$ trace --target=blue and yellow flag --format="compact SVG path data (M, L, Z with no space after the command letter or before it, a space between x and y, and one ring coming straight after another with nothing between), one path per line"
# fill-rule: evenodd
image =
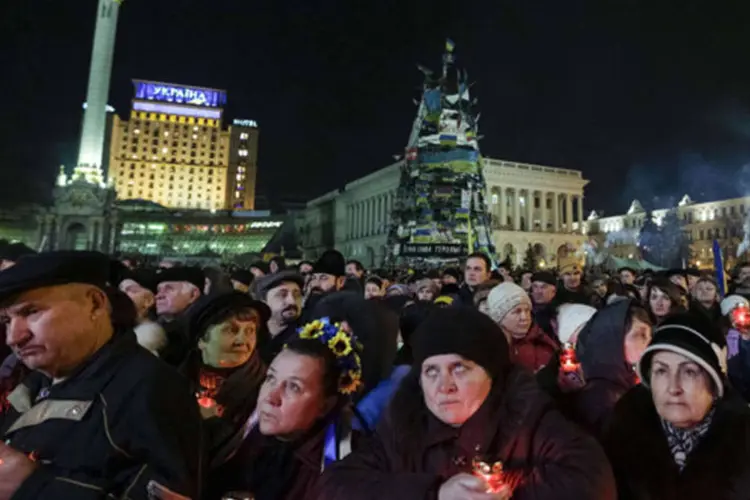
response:
M455 47L455 43L450 39L446 39L446 51L450 53L452 53Z
M714 239L713 242L713 247L714 265L716 274L716 278L719 290L718 291L722 298L727 294L727 285L722 253L718 240Z

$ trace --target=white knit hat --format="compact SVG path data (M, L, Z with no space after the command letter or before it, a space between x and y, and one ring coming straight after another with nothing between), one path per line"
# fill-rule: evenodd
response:
M531 307L531 301L526 291L522 288L514 283L508 282L503 282L492 289L487 299L487 304L489 315L498 325L508 313L520 304L525 303Z
M558 308L557 319L557 331L560 342L564 344L570 341L570 338L586 324L597 311L594 307L582 304L563 304Z
M738 295L730 295L721 300L720 307L722 316L726 316L734 309L739 306L743 306L750 309L750 303L745 297Z

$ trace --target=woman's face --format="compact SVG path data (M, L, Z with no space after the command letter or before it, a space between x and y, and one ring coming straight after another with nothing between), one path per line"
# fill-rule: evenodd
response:
M525 303L522 303L513 308L501 321L500 325L503 330L512 337L521 338L527 334L531 326L531 309L529 305Z
M694 289L695 295L697 301L703 303L709 303L717 301L717 289L711 282L703 280L696 284Z
M323 387L324 365L322 360L285 349L275 357L267 372L266 378L260 388L257 405L258 409L259 429L262 434L284 438L290 438L296 435L302 434L308 430L331 409L335 401L330 401L325 397Z
M220 368L232 368L240 366L249 360L255 349L257 338L257 329L260 319L258 314L255 310L249 309L233 315L226 320L218 324L210 326L203 337L198 341L198 347L201 352L203 363L209 366Z
M449 425L458 427L464 424L480 407L488 396L492 384L492 380L484 369L475 363L455 354L430 356L422 364L420 380L426 406L436 418Z
M423 301L427 301L431 302L435 299L433 291L430 288L424 287L420 289L419 290L417 294L418 300Z
M667 351L660 351L654 354L651 367L650 382L653 399L657 413L665 420L679 428L690 428L702 421L710 409L713 403L713 395L712 386L709 376L701 367L684 356Z
M383 296L383 292L381 288L377 284L373 283L366 283L365 288L365 299L369 299L375 297L379 297Z
M650 290L649 303L651 311L658 319L668 315L671 309L672 303L668 295L658 288L654 287Z
M643 353L651 341L652 337L652 326L634 317L633 316L631 326L624 338L624 355L626 362L630 365L635 365L641 357Z

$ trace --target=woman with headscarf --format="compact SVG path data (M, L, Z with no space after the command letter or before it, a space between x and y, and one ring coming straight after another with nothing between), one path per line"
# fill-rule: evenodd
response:
M730 389L725 376L725 352L716 341L711 325L697 315L682 314L667 319L655 330L653 340L636 366L643 383L626 394L616 406L607 444L607 450L615 472L620 500L677 500L681 499L744 500L750 491L750 408Z
M314 321L300 329L299 338L292 339L272 361L258 395L256 416L253 429L249 433L235 456L211 478L211 491L205 498L218 498L217 492L224 494L229 491L241 492L222 497L261 500L294 500L316 498L317 484L322 470L346 456L351 449L351 436L346 409L352 394L356 393L361 384L362 371L357 340L341 324L333 323L327 318Z
M634 367L652 339L652 326L647 310L634 300L630 299L614 303L595 313L583 326L580 332L563 341L573 346L580 369L580 386L566 385L568 373L562 368L558 357L539 374L542 384L555 399L566 415L600 440L611 419L612 412L618 400L638 382ZM567 308L575 305L562 305L559 317L568 312ZM549 379L558 382L550 391ZM562 318L559 324L565 324L567 319Z
M194 385L197 401L204 423L206 448L209 460L207 470L223 463L238 447L243 437L248 420L255 408L258 391L265 375L266 368L256 348L259 332L270 316L270 310L263 302L257 301L242 292L233 291L228 293L202 296L191 308L187 321L188 332L195 345L180 370Z
M488 317L472 308L456 307L437 310L421 324L413 338L414 364L399 388L373 440L327 470L323 476L320 500L415 500L444 499L495 500L512 498L516 500L545 499L609 500L615 498L612 473L599 445L555 410L530 373L511 364L507 341L499 327Z

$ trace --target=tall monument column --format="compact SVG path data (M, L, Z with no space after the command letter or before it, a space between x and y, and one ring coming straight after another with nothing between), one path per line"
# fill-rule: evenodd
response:
M105 135L106 131L106 110L109 91L115 44L117 22L121 0L98 0L98 7L86 98L86 107L84 115L78 161L75 176L82 176L88 181L95 184L102 184L103 178L101 167L103 163Z

